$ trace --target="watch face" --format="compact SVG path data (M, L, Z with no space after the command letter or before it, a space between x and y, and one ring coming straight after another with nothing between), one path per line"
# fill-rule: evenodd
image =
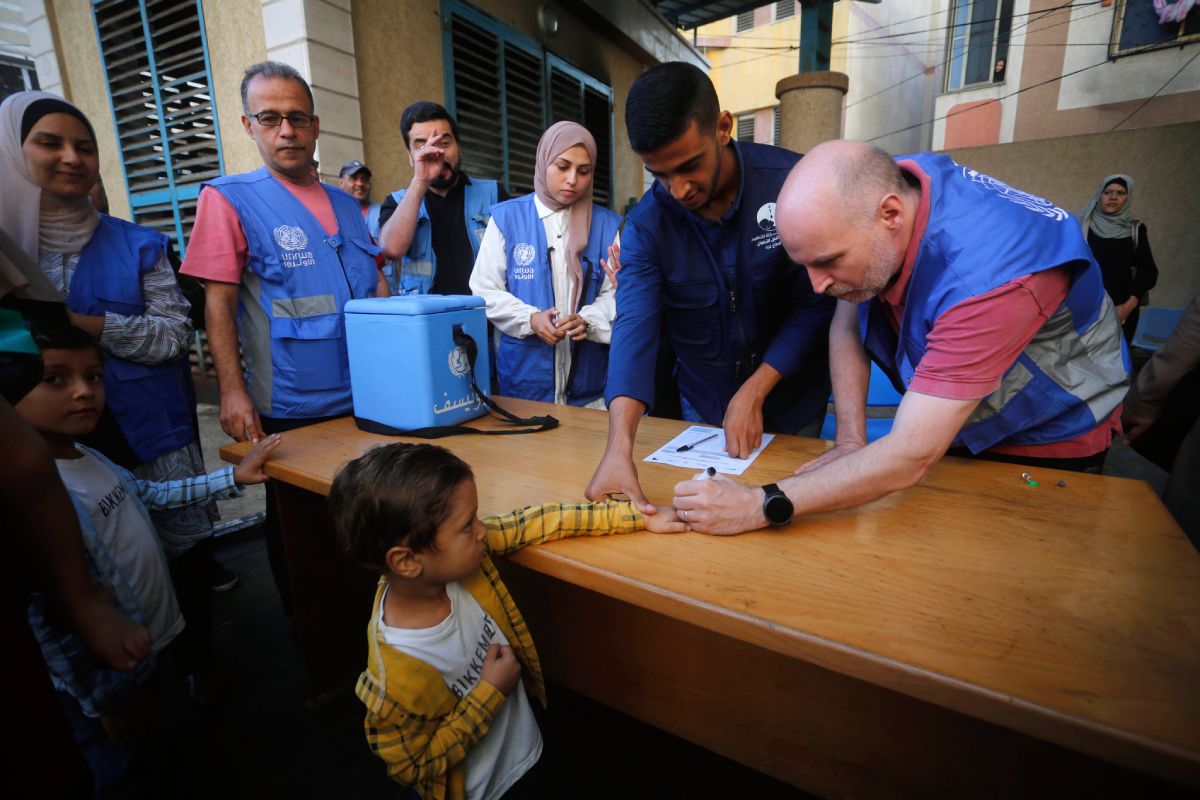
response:
M781 525L790 522L794 511L792 502L781 491L777 490L766 497L764 505L764 515L770 524Z

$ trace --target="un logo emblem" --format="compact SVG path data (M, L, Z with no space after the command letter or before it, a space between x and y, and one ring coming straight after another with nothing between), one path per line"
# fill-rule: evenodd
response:
M513 247L513 259L517 266L529 266L533 261L537 251L533 245L526 243L519 243Z
M465 350L461 347L455 347L449 354L448 359L448 363L451 374L457 377L461 377L470 373L470 366L469 359Z
M275 240L279 247L285 250L292 251L301 250L306 248L308 244L307 237L303 229L295 226L283 225L273 228L273 235Z

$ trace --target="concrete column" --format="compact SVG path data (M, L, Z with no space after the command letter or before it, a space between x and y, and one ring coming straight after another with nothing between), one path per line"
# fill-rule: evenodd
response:
M362 128L350 0L260 0L268 58L291 65L309 81L313 93L317 114L322 118L316 157L320 163L321 180L336 184L339 167L348 160L363 158Z
M848 87L848 75L838 72L822 71L800 73L780 80L776 86L775 93L781 104L781 125L780 146L801 153L824 141L842 138L843 103Z

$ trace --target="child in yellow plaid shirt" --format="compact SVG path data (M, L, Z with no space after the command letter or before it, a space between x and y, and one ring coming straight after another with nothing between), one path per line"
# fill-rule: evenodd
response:
M355 688L367 709L365 726L368 742L395 780L414 787L424 800L488 799L549 796L539 764L543 742L525 688L545 703L545 690L539 660L526 624L498 574L490 556L565 537L629 532L644 529L662 533L688 530L671 506L658 506L658 514L644 517L630 502L545 504L479 520L477 489L470 466L443 448L431 445L395 444L377 448L345 465L333 482L330 497L331 514L342 546L363 566L381 574L368 631L370 659Z

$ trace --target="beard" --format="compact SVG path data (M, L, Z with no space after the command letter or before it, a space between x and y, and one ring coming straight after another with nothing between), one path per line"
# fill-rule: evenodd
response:
M826 288L825 295L853 303L864 302L882 293L890 284L900 265L901 258L889 244L885 236L880 233L873 232L871 238L871 246L869 264L863 275L861 286L854 286L834 284Z
M445 190L453 187L458 181L461 171L459 163L451 164L447 162L443 162L443 170L439 175L430 182L430 186L436 189Z

